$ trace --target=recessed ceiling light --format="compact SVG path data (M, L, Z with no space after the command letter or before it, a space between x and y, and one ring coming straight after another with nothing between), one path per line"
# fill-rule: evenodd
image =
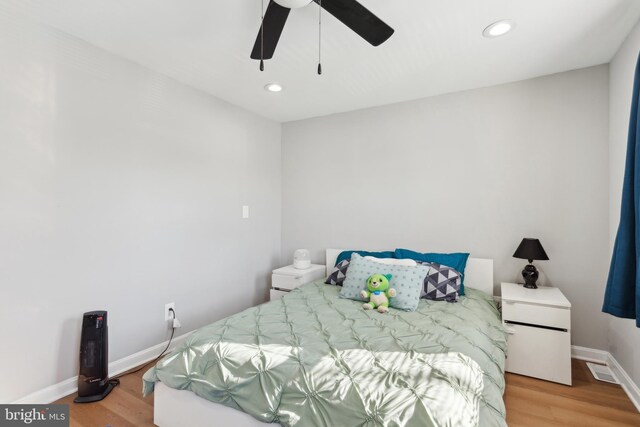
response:
M277 83L270 83L265 86L264 89L269 92L275 92L273 93L280 92L283 90L283 86Z
M515 23L510 20L502 20L495 22L490 25L484 29L483 34L484 37L491 38L499 37L508 33L515 27Z

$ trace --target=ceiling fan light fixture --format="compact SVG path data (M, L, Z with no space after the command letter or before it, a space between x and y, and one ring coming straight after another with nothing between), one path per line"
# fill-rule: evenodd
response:
M270 83L266 85L265 84L264 89L267 91L272 93L276 93L280 92L284 89L283 86L277 83Z
M313 1L311 0L275 0L275 2L279 4L281 6L291 9L299 8L304 7L308 5Z
M324 11L332 15L346 26L373 46L379 46L391 37L395 31L391 27L366 8L357 0L313 0L319 6L319 21ZM310 4L312 0L269 0L268 5L261 16L261 25L257 37L250 55L250 59L265 61L273 58L277 45L291 11L291 7L303 7ZM261 0L263 5L265 0Z
M491 24L485 28L483 32L483 36L487 38L494 38L499 37L505 35L514 29L515 25L514 21L508 20L501 20Z

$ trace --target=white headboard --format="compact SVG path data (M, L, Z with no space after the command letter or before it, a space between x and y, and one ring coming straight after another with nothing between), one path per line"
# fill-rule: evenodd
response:
M494 291L493 274L493 260L491 259L469 258L466 265L464 282L465 286L483 291L489 295L493 296ZM338 255L346 249L326 249L326 270L328 275L332 272Z

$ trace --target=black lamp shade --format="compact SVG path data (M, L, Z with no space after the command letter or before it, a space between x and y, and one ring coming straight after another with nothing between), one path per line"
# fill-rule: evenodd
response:
M523 259L530 260L549 260L549 258L541 244L538 239L530 238L524 238L518 247L512 257Z

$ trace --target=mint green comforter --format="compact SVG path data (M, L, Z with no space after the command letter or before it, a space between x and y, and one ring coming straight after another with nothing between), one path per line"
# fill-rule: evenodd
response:
M303 286L279 300L251 308L202 328L190 335L183 347L167 356L144 375L145 394L152 392L154 382L161 381L171 388L190 390L208 400L241 410L264 422L275 422L287 426L320 426L341 427L364 426L506 426L503 398L506 337L496 308L490 296L470 288L457 304L422 300L415 313L392 309L386 314L363 310L359 302L338 298L339 287L314 282Z

